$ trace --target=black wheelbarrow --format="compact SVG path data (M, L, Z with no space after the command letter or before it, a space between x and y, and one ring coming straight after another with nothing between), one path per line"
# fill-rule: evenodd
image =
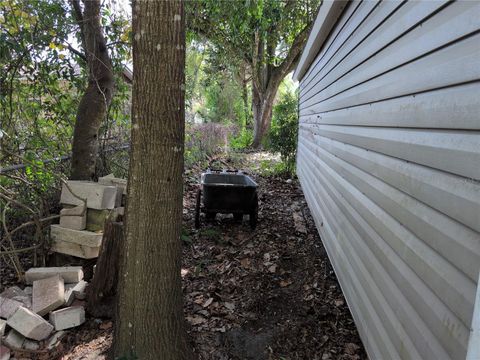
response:
M241 221L246 213L249 215L249 222L252 229L256 227L258 216L258 208L257 183L247 175L237 170L207 170L201 177L200 187L197 192L195 215L195 226L198 230L200 226L200 213L204 212L207 219L213 220L217 213L228 214L232 213L236 221Z

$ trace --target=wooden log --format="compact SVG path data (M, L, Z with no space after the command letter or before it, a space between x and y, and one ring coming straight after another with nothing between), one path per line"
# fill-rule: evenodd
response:
M120 260L121 256L121 251L123 247L123 222L114 222L108 221L105 223L103 239L94 275L90 284L87 288L87 310L92 316L112 318L114 314Z

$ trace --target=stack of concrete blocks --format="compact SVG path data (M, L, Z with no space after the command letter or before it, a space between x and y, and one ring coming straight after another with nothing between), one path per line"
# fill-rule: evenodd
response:
M81 267L52 267L48 268L32 268L25 273L25 280L28 286L22 289L16 286L11 287L0 294L0 335L2 339L0 347L0 360L9 359L11 350L29 350L50 349L57 344L66 329L78 326L85 322L84 300L87 283L83 279L83 272Z
M60 202L64 207L60 213L60 224L51 226L52 251L86 259L90 259L98 257L101 245L105 220L110 217L115 222L119 215L123 215L122 201L126 190L126 180L113 177L113 174L99 179L99 182L77 181L68 181L67 185L63 184Z

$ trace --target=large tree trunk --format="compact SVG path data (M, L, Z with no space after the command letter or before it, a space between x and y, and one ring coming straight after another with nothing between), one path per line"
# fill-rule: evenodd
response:
M135 0L133 4L133 56L134 72L132 114L132 145L130 161L126 217L124 260L120 269L118 307L115 326L114 353L117 358L160 359L170 359L181 360L190 358L184 325L182 290L180 273L181 267L181 231L183 186L184 116L185 21L182 1L151 1Z
M278 87L277 88L268 90L263 94L255 90L252 91L252 103L254 123L254 134L252 146L254 148L259 148L264 137L268 131L271 123L273 105Z
M78 107L74 132L72 148L72 166L71 179L82 180L92 180L95 175L95 166L98 149L98 135L100 126L105 116L112 97L114 80L111 61L108 52L105 39L101 25L100 10L100 0L85 0L83 13L78 0L71 0L75 15L81 30L81 35L89 72L88 85Z

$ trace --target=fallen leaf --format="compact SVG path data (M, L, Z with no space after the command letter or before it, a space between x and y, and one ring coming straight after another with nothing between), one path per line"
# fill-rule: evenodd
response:
M198 325L203 323L207 321L206 320L204 317L200 316L195 316L196 315L192 316L187 316L187 321L191 323L193 325Z
M269 272L271 273L275 273L277 268L277 265L273 264L275 265L271 265L268 269Z
M290 280L284 280L280 281L280 286L282 287L286 287L292 284L292 281Z
M343 304L344 306L344 301L342 299L338 299L336 300L335 301L335 305L338 307L342 306Z
M211 305L214 299L211 296L210 298L206 300L204 304L202 306L205 308Z
M223 305L228 309L232 311L235 309L235 304L229 302L225 302Z
M360 347L354 343L347 343L345 346L345 353L349 354L350 355L354 355Z
M250 266L251 260L249 258L245 258L241 260L240 259L241 266L245 268L251 267Z

